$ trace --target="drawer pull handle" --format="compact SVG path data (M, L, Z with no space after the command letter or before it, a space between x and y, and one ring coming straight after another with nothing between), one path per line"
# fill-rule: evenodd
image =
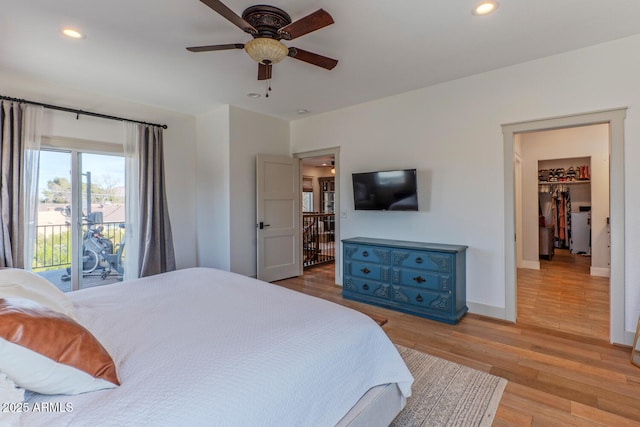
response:
M369 255L368 251L364 251L362 254L363 257L368 257Z
M423 302L423 298L419 293L416 297L416 301L419 302Z
M365 267L361 269L361 272L365 274L369 274L371 271L367 268Z
M414 281L420 284L421 283L425 282L426 280L420 276L418 276L413 278Z
M423 260L421 257L419 257L415 259L415 263L420 264L424 261Z
M368 284L365 284L362 286L363 290L368 290L369 288Z

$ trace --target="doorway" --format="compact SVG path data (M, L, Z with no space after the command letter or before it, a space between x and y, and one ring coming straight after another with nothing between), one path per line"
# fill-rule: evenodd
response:
M315 274L322 269L323 274L331 270L334 282L338 274L339 255L339 197L338 148L309 152L296 155L301 161L302 216L303 216L301 231L303 251L303 275Z
M521 227L518 259L522 258L517 271L517 323L526 324L598 339L609 340L609 264L607 223L609 218L609 123L530 132L516 135L515 148L522 162L520 187L516 187L516 194L521 193Z
M48 280L64 292L113 283L123 279L125 204L124 158L121 154L90 152L73 149L50 148L41 150L39 168L37 221L34 245L34 258L32 262L32 270Z
M626 109L613 110L503 125L505 203L505 319L515 322L517 317L516 242L515 196L516 192L514 175L515 171L514 158L519 137L526 133L601 124L609 124L609 152L611 165L609 173L610 203L609 207L610 253L610 290L609 297L610 309L609 328L610 332L609 341L613 343L629 344L629 338L625 332L624 265L624 160L623 152L624 144L624 119L626 115ZM537 182L534 182L532 191L537 192Z
M335 263L335 159L333 155L313 157L301 159L302 177L302 216L303 267L305 272L312 267L322 264Z

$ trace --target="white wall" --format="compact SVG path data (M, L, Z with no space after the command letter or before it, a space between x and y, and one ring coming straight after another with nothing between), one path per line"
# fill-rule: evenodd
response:
M197 177L196 183L197 189L197 222L198 236L197 240L198 260L198 266L217 268L229 271L231 267L231 259L230 248L231 242L230 225L230 207L231 203L230 182L229 106L224 106L211 112L197 117L197 151L195 172Z
M348 216L341 219L341 238L360 236L405 239L468 245L467 266L467 297L472 312L505 317L505 210L502 124L628 106L625 130L626 215L633 219L640 206L640 194L633 190L632 183L640 180L640 169L633 167L640 159L640 117L636 112L640 104L640 92L634 90L640 70L640 57L631 53L640 50L640 35L493 71L293 122L291 128L293 152L302 152L340 145L341 209ZM420 212L357 212L353 210L351 173L362 170L404 168L418 168ZM630 261L640 257L640 239L627 238L626 243L626 292L625 329L633 331L640 309L640 264ZM640 236L640 222L626 221L626 236Z
M0 91L2 95L25 99L138 120L169 125L163 133L165 157L165 177L167 197L173 234L177 268L196 266L196 232L194 219L196 214L195 176L192 172L195 159L195 121L193 116L169 111L115 99L77 91L2 71L0 71ZM45 124L44 135L52 137L66 137L122 144L121 122L80 115L78 120L74 114L51 110L45 110Z
M521 136L523 211L523 261L538 262L538 162L542 160L576 158L585 157L590 158L592 246L591 267L600 270L608 270L608 244L607 221L609 214L609 124L595 125L548 131L526 133ZM578 193L580 184L571 185L570 191ZM577 199L574 207L572 196L572 209L582 204ZM573 166L578 165L574 162L569 162Z
M231 271L246 275L255 277L257 273L256 266L256 247L257 243L256 232L256 154L290 155L289 143L290 139L289 122L235 107L231 107L230 122L230 141L231 147L230 166L231 216L231 233L233 237L231 244Z
M198 253L199 265L219 268L250 276L256 276L256 154L289 155L289 122L231 106L226 106L196 118L198 131L196 176L198 189Z

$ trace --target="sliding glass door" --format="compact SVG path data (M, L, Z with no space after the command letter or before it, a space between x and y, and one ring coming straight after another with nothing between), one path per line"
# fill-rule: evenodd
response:
M84 152L77 150L42 150L40 156L37 227L32 270L46 278L62 290L67 291L106 284L122 280L124 256L125 192L124 159L123 155Z

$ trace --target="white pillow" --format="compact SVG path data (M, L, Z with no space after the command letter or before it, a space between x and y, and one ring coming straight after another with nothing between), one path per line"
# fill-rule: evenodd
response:
M76 319L72 302L65 294L49 281L38 275L30 271L8 268L10 269L0 269L0 298L11 298L13 297L29 299L37 302L53 310L64 314L74 319Z
M115 363L105 349L100 343L88 330L66 315L52 310L34 301L18 298L2 298L0 302L0 369L20 387L43 394L76 394L119 386Z
M22 404L24 400L24 389L18 388L12 380L8 378L6 374L0 372L0 402L3 406L0 410L0 426L7 427L17 427L21 425Z

